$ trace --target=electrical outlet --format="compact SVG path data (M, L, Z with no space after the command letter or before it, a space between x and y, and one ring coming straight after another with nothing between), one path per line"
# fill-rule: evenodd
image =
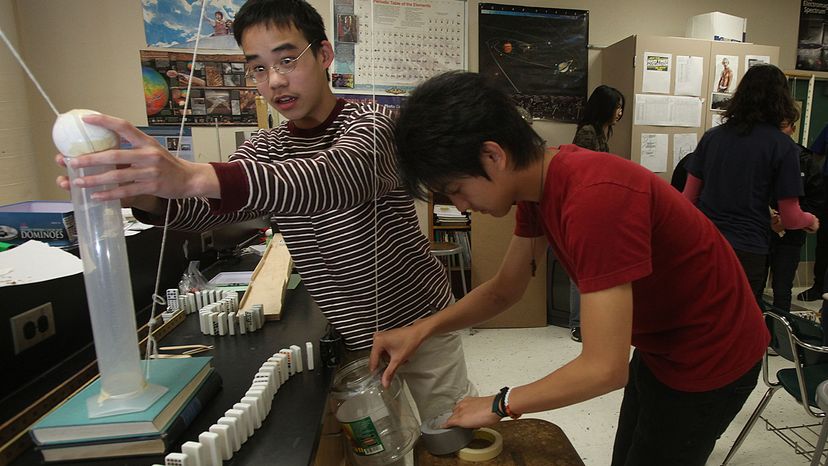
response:
M56 334L54 316L51 302L46 303L14 316L10 320L14 346L14 353L18 354L52 336Z

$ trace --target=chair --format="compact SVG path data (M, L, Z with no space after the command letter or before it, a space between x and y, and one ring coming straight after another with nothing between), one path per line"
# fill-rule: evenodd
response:
M733 457L775 393L782 388L799 402L809 416L820 419L825 417L825 411L818 406L816 392L818 384L828 379L828 360L825 355L828 351L828 347L822 346L822 330L819 325L807 319L776 308L771 307L764 315L771 334L771 341L769 347L782 357L793 363L793 367L787 367L777 371L775 383L769 379L768 350L764 355L762 366L763 379L768 388L760 403L753 412L731 448L722 464L726 466ZM773 431L790 445L795 447L798 454L808 457L811 452L806 451L783 431L791 427L776 427L766 420L768 430ZM818 465L821 452L812 454Z
M818 466L820 462L828 434L828 415L822 420L819 438L815 448L812 461L810 466ZM824 412L828 412L828 379L819 384L816 391L816 398L818 406Z
M463 295L467 294L468 290L466 284L465 271L463 253L463 249L459 244L448 242L431 242L431 253L437 257L446 257L446 271L449 279L449 283L452 284L452 271L455 261L460 270L460 275L462 283Z

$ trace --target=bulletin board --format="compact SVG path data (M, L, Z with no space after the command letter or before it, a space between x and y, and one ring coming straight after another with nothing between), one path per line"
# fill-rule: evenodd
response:
M333 0L334 44L335 58L332 70L332 85L336 93L354 93L402 95L407 93L423 81L442 72L467 68L467 2L455 0L426 0L408 1L386 0Z

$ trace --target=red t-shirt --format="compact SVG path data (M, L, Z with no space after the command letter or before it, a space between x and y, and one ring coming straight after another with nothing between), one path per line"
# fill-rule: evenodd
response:
M677 390L695 392L712 390L733 382L759 361L769 341L769 334L744 272L732 248L709 219L667 183L640 165L613 155L594 152L571 145L563 145L550 162L541 204L522 202L518 206L515 234L524 237L546 236L557 257L582 293L595 292L632 282L633 296L632 342L647 365L661 382Z

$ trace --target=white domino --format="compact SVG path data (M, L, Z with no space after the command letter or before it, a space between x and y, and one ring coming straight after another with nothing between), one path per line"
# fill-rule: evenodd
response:
M218 419L216 424L228 426L229 432L228 431L229 437L233 438L233 451L236 452L240 450L242 442L241 426L238 421L235 417L229 417L225 416ZM244 426L245 434L246 432L246 426Z
M189 458L189 456L183 453L173 452L175 453L169 453L165 458L165 466L196 466L192 459Z
M218 437L218 443L222 460L228 460L232 458L234 450L235 438L235 432L233 432L231 438L230 426L223 424L214 424L209 429L210 432L216 434Z
M291 350L292 354L292 361L295 361L296 368L295 373L299 373L303 372L303 361L302 352L301 348L297 345L291 345L289 349Z
M206 448L198 442L188 441L182 444L181 448L181 452L186 455L192 460L191 464L195 466L208 466L207 461Z
M293 352L289 349L284 349L284 348L278 351L282 354L287 358L287 366L289 376L293 376L295 373L295 364L292 360L292 354Z
M222 458L221 449L219 445L219 435L212 432L203 432L198 436L199 442L206 451L205 453L205 457L209 466L222 466Z
M267 414L266 409L266 401L263 392L258 396L251 394L251 390L248 390L242 398L241 403L250 405L254 415L254 425L256 422L256 418L258 418L258 423L257 430L261 425L261 423L265 418Z
M257 428L256 421L256 417L258 417L258 413L257 409L253 406L247 403L238 402L240 403L236 403L232 406L232 410L242 411L243 417L247 424L248 428L249 436L252 436L254 431L261 426L261 422Z
M237 419L239 423L237 427L243 433L242 437L242 443L245 443L249 437L253 435L253 426L252 421L248 421L249 418L244 411L239 410L235 409L229 409L225 411L225 417L233 417Z
M309 371L314 370L314 355L313 346L312 342L306 342L305 347L306 345L307 368Z

